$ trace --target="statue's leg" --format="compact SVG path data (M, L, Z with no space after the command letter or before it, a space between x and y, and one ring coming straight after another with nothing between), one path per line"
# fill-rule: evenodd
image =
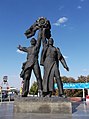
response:
M47 69L46 71L44 66L44 71L43 80L42 85L43 83L43 97L44 97L48 95L48 84L47 86L48 82L48 80L47 76L48 78L47 73Z
M55 67L55 63L49 73L48 84L48 86L49 90L48 88L49 92L49 97L53 96L52 95L53 90L54 92L54 79Z
M38 86L38 90L39 96L42 96L42 89L43 91L42 82L41 73L40 68L38 63L34 65L33 70L36 77Z
M43 81L43 92L47 92L48 90L47 79L48 81L47 75L47 71L44 66L44 70Z
M59 95L63 95L64 94L63 89L63 85L61 79L59 70L57 66L55 64L55 79L56 79L59 92Z
M55 68L54 65L50 71L48 84L49 88L49 91L53 91L54 89L53 82L54 84L54 74Z
M27 97L29 90L29 82L31 75L31 73L32 69L30 67L29 69L25 71L24 80L23 88L22 97Z

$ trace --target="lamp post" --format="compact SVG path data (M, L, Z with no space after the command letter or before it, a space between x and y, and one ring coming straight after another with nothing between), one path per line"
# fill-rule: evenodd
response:
M85 101L85 91L83 87L83 101Z

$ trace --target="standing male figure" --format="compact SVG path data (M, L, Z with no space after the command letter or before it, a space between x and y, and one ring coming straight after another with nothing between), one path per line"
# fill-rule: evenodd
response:
M42 38L41 34L41 30L40 29L38 33L38 37L37 42L35 38L32 38L30 42L31 44L31 46L27 48L28 47L21 47L23 46L19 45L18 49L22 51L27 53L27 60L24 66L24 79L23 77L24 81L23 88L22 97L27 97L27 95L29 91L29 82L31 75L32 69L36 77L38 86L38 92L41 97L42 91L42 82L41 73L38 61L38 56L41 44L41 36Z
M69 71L69 69L64 58L59 49L60 48L57 48L53 46L53 42L54 42L52 38L49 38L48 40L48 44L45 37L45 30L43 30L43 36L42 34L43 44L43 50L41 56L41 65L45 66L44 67L44 71L43 82L43 96L47 96L47 95L51 97L52 93L52 92L54 89L54 76L57 82L59 92L59 96L63 97L63 86L60 75L59 66L59 61L61 62L64 68L68 71Z

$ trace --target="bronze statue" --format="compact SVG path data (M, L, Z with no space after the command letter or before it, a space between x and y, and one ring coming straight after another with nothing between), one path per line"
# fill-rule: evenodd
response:
M47 96L47 95L51 97L52 93L53 89L54 90L53 86L54 88L54 76L55 78L56 79L59 91L59 96L64 96L63 93L64 95L63 90L63 86L60 75L59 66L59 61L61 62L64 68L68 71L69 71L69 69L62 54L61 55L60 49L53 46L53 42L54 42L52 38L50 38L48 39L48 43L47 43L45 35L45 28L43 31L43 38L42 36L43 40L43 50L41 56L41 65L45 66L44 67L44 71L43 82L43 95L44 97Z
M22 96L25 97L27 97L27 95L29 91L29 82L31 75L32 70L33 70L37 80L38 86L38 91L41 97L42 93L42 82L41 73L38 61L38 56L41 44L41 30L39 30L37 42L35 38L32 38L30 42L31 44L31 46L27 48L28 47L21 47L23 46L19 45L18 49L22 51L27 53L27 61L23 64L22 71L20 75L21 75L22 78L23 76L24 81L23 90L22 94L23 92Z
M59 66L59 61L61 62L64 68L68 71L69 71L69 69L63 56L59 48L54 47L53 44L54 40L51 37L51 30L50 32L51 26L50 21L43 17L41 17L27 30L26 30L25 34L27 38L29 38L35 35L36 31L39 30L38 35L38 39L32 38L30 42L31 42L31 46L27 48L28 47L21 47L23 46L19 45L18 49L22 51L27 52L27 61L23 63L22 70L20 76L23 78L24 82L23 88L23 92L22 96L25 97L26 97L29 91L29 82L31 75L32 70L33 70L37 80L38 86L38 91L40 95L41 96L42 96L42 92L44 97L47 96L51 97L52 93L52 92L54 89L54 76L57 82L59 92L59 96L63 97L63 86L60 75ZM38 56L41 44L41 40L42 40L43 48L41 55L41 61L40 63L43 67L44 65L44 73L43 80L42 82L40 67L38 61ZM43 81L43 85L42 87L42 83Z

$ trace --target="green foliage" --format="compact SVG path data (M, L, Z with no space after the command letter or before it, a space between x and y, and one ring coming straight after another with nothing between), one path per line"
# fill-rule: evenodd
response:
M71 77L68 77L65 76L61 77L63 83L74 83L75 81L75 79Z
M30 92L28 92L32 95L37 95L38 93L38 87L37 82L34 82L30 89Z
M81 75L80 78L79 76L76 82L84 83L87 82L87 77Z
M89 82L89 75L87 76L82 76L82 75L79 77L78 78L76 81L75 79L71 77L67 77L65 76L61 77L61 79L63 83L82 83ZM79 90L75 89L64 89L64 94L69 97L82 97L83 93L82 94L82 89L77 89ZM38 93L38 87L37 82L34 82L30 89L30 94L35 95L39 94ZM58 95L58 90L56 89L57 90L53 92L53 95ZM87 90L85 90L85 94L87 95ZM56 80L53 81L56 82Z
M67 77L65 76L61 77L63 83L84 83L89 82L89 75L87 76L82 76L82 75L79 77L78 78L76 81L75 79L71 77ZM82 89L64 89L64 94L69 97L82 97L83 96L83 92ZM87 95L87 91L85 88L85 95ZM57 89L55 95L59 94L58 93L58 90Z
M89 75L87 76L81 76L83 75L79 76L77 80L75 80L75 79L71 77L67 77L65 76L61 77L63 83L82 83L89 82Z

